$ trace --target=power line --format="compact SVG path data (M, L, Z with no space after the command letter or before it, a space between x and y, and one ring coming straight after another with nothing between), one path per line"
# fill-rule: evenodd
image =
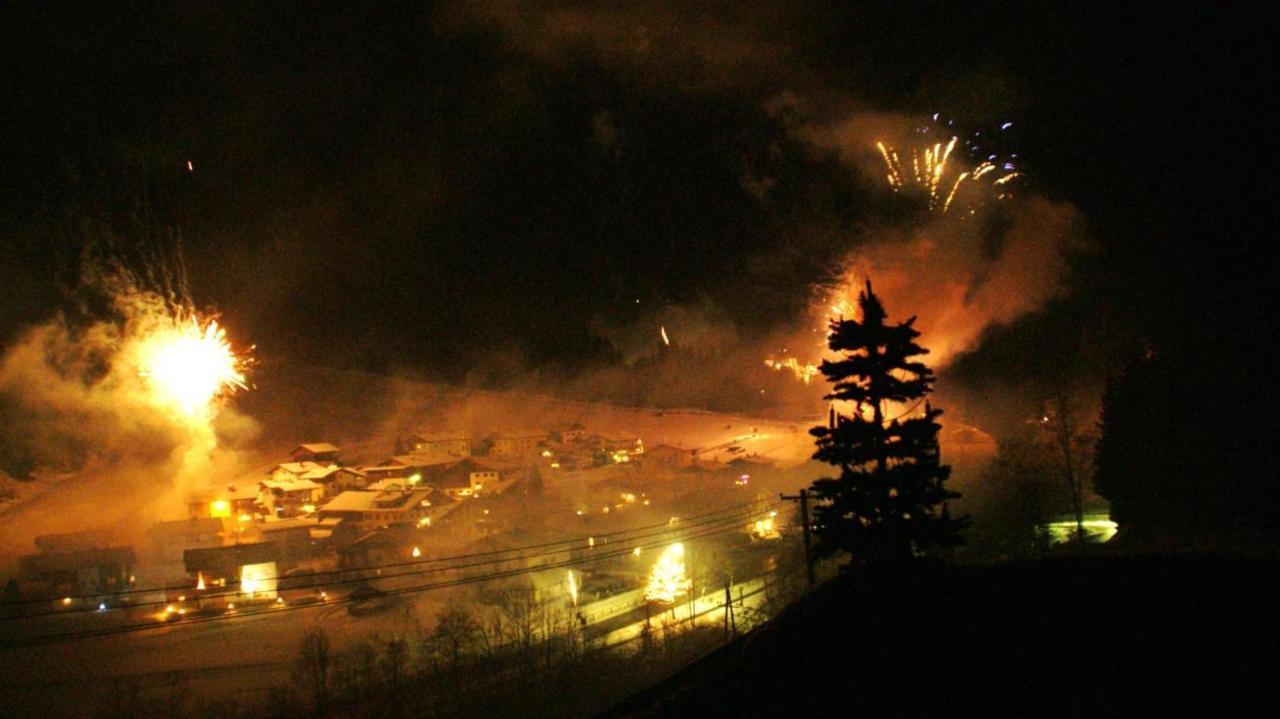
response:
M563 545L584 544L598 538L608 539L636 532L669 526L669 521L582 537L576 537L513 548L391 563L358 568L373 570L464 560ZM181 586L155 586L147 588L134 588L113 592L73 595L68 595L52 601L79 600L94 600L104 597L118 597L136 594L166 591L186 588ZM681 520L686 522L745 509L771 500L762 499L691 516ZM19 606L50 601L48 598L15 600L0 606ZM354 569L335 569L308 574L308 578L337 574L344 574ZM262 577L263 582L288 578L278 575L274 577ZM218 594L205 594L210 598L235 594L240 592ZM79 611L94 611L91 607Z
M583 565L632 554L630 548L596 554L585 558L573 559L532 568L522 568L472 576L408 587L390 589L382 591L382 596L397 596L486 582L537 572ZM12 649L57 642L133 633L161 628L168 625L152 622L41 636L0 645L3 649ZM235 614L193 618L183 620L183 625L200 624L275 615L282 612L357 603L365 599L346 597L320 603L273 605L257 610ZM682 537L682 541L693 541L714 536L735 530L736 526L731 525L723 528L704 528L700 532Z
M573 547L510 557L495 558L466 564L434 566L416 570L382 575L381 569L428 564L438 560L431 560L359 567L324 572L325 575L377 571L380 575L376 577L363 576L343 578L303 584L288 589L295 590L322 588L364 583L374 579L390 579L459 570L511 561L523 561L558 554L564 551L572 551ZM736 513L713 517L706 515L699 521L682 523L678 529L724 525L733 526L761 511L767 511L778 505L773 503L760 508L740 509ZM16 621L72 614L71 610L55 609L49 611L24 614L0 618L0 622ZM677 529L665 524L653 525L647 528L663 527L656 531L619 540L629 543L664 535ZM205 600L240 596L242 592L235 590L199 594L192 597ZM131 609L172 604L166 599L133 603L120 609ZM462 555L454 558L477 557L510 552L522 551L527 548ZM73 613L92 613L96 611L92 606L76 609ZM306 577L313 580L321 572ZM544 545L532 545L528 548L537 548Z

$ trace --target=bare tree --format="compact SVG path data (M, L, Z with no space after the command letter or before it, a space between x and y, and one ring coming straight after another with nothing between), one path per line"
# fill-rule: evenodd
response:
M300 643L295 668L296 674L300 682L311 695L317 713L321 713L325 706L329 689L332 660L331 644L328 636L322 628L316 627L305 632Z

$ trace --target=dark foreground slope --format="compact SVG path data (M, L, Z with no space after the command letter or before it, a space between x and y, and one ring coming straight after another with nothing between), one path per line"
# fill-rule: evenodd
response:
M833 580L761 628L612 710L608 716L778 716L849 715L861 711L891 715L1082 715L1202 711L1219 715L1242 709L1276 716L1269 694L1278 678L1280 561L1236 556L1171 556L1066 558L995 566L948 568L935 565Z

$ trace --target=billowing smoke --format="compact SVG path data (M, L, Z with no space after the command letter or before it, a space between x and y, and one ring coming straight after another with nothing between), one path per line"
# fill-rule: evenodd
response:
M101 528L182 516L186 495L234 475L240 468L233 451L218 446L246 441L256 431L253 422L221 407L220 400L191 396L191 388L221 394L223 387L192 382L189 376L168 377L165 373L216 370L201 352L222 340L214 323L200 322L187 307L176 305L161 293L139 289L134 281L117 276L95 288L105 295L107 310L95 320L73 322L64 315L29 328L0 356L0 414L7 428L0 440L0 460L6 473L39 482L56 473L63 478L37 501L7 515L0 544L7 552L22 548L42 532Z
M1016 177L1013 164L995 165L984 181L973 181L974 171L995 154L972 160L963 147L950 155L933 197L923 189L913 196L910 187L895 186L893 172L876 143L887 143L891 149L913 141L918 148L904 148L895 157L904 173L921 172L927 154L946 153L951 133L912 137L920 122L893 115L866 112L838 122L801 128L798 133L819 150L834 151L849 166L883 188L890 210L870 227L865 240L848 252L839 281L818 289L806 332L825 325L829 318L853 311L859 291L869 279L894 319L916 316L922 344L931 350L930 364L942 369L959 354L977 350L985 330L995 325L1004 325L1044 308L1049 301L1066 293L1073 256L1088 249L1082 218L1074 206L1040 197L1024 183L991 181ZM918 160L909 152L919 148Z

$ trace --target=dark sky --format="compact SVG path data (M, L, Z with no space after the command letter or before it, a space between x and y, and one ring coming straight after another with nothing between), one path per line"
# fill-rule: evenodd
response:
M601 327L622 327L666 306L708 302L749 336L791 322L806 305L803 291L858 234L876 205L872 190L846 166L798 140L793 124L860 112L922 114L939 109L975 126L1011 119L1038 192L1079 206L1101 251L1078 262L1071 296L989 339L987 361L960 363L975 378L1016 364L1026 343L1056 343L1070 356L1084 345L1184 334L1188 325L1218 325L1233 333L1255 318L1274 263L1274 125L1270 11L1158 4L814 3L780 5L675 3L658 10L630 4L380 4L316 9L309 4L257 3L228 8L189 2L155 13L86 5L9 4L4 11L0 211L0 339L64 306L85 244L137 264L138 248L181 244L196 304L221 311L240 341L257 343L264 358L373 369L412 368L453 379L498 353L534 368L573 370L618 360ZM766 202L749 189L763 177L773 184ZM784 98L798 98L795 112L775 111ZM1052 363L1018 370L1052 374Z

